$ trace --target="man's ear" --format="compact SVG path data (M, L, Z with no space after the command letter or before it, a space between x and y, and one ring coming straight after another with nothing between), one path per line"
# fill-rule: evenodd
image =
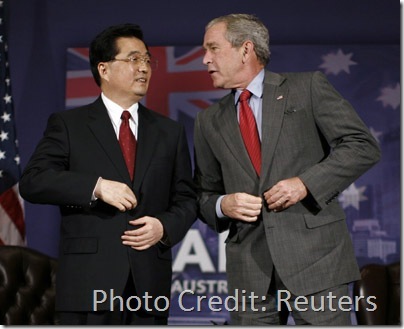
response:
M246 40L241 47L243 52L243 63L245 63L252 54L254 50L254 46L252 42L250 40Z
M108 70L108 65L106 63L102 62L100 62L97 67L99 74L101 79L103 79L107 80Z

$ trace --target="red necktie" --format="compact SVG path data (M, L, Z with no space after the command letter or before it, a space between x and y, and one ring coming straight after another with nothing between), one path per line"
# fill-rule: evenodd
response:
M244 142L246 148L249 155L251 161L259 177L260 174L261 164L261 146L259 138L258 131L255 119L252 111L248 103L248 101L251 96L251 92L245 89L241 94L239 98L240 105L239 110L239 123L241 132Z
M119 135L119 142L130 176L130 177L133 182L134 171L135 167L136 145L136 139L132 132L130 128L129 121L131 115L129 111L123 111L121 117L122 121L120 126Z

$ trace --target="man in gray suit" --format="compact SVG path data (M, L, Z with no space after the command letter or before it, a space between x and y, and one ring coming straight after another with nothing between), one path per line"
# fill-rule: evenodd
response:
M335 325L350 325L350 313L345 303L349 300L348 283L361 278L345 220L345 215L337 200L339 194L379 160L380 152L377 143L349 103L337 92L320 72L277 74L263 69L269 62L269 37L267 28L253 15L233 14L214 19L207 25L204 38L205 55L203 60L216 88L231 89L229 94L207 109L199 113L196 119L194 136L196 165L195 178L197 184L201 219L218 232L230 229L226 244L228 288L229 295L238 296L240 303L232 308L231 318L232 325L279 324L279 300L283 300L298 324ZM241 125L242 117L240 96L245 88L252 94L248 102L258 126L249 135L258 134L258 152L250 151L251 140L245 139Z

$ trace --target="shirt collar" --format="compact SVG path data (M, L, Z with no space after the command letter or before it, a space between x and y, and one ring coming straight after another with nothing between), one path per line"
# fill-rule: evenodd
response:
M106 107L111 120L116 124L119 126L121 121L121 115L124 110L130 111L131 115L131 119L136 125L137 127L138 117L138 103L135 103L127 109L123 109L123 108L111 100L107 97L106 97L104 93L101 93L101 96L104 103Z
M264 79L265 71L263 68L250 83L247 87L246 89L248 89L252 94L254 96L258 98L261 98L263 93L263 83ZM238 88L235 92L235 104L237 104L240 95L243 90L239 89Z

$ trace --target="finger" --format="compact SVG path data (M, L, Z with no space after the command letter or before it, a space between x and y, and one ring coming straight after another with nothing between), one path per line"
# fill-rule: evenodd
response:
M135 196L133 195L128 195L126 199L128 203L129 202L132 210L133 209L137 206L137 200Z
M244 209L244 210L238 212L234 217L236 219L247 222L252 222L257 221L259 213L254 212L250 212Z
M137 205L137 199L133 196L127 193L125 193L119 197L121 202L123 203L128 210L135 208Z
M118 202L111 202L111 205L118 209L119 211L124 212L126 211L126 208L122 203Z
M126 245L137 246L141 245L148 241L148 239L146 239L141 236L125 235L121 235L122 243Z
M272 204L279 200L282 196L282 194L279 190L275 191L270 190L273 192L266 192L264 195L265 200L267 203L268 204Z
M123 240L122 242L123 244L131 247L138 250L143 249L145 249L153 245L154 244L154 240L150 238L150 239L141 240L139 241L127 240Z
M287 193L282 191L278 191L269 199L269 203L273 203L278 205L279 206L286 202L288 200Z
M246 222L253 222L257 221L258 217L259 216L247 216L243 215L245 216L240 216L239 219Z
M126 209L124 210L129 210L133 209L133 204L126 200L121 200L121 202L122 206Z
M257 209L251 209L247 207L240 209L240 214L248 217L254 217L258 216L261 212L261 207Z
M148 222L148 218L146 215L145 217L141 217L136 219L130 220L129 223L133 225L143 225L147 223Z
M143 228L145 227L140 227L133 230L128 230L123 233L125 236L134 237L140 237L146 234L148 232Z
M257 205L261 205L262 203L262 198L250 195L247 195L247 196L245 200L246 204Z
M272 210L278 209L278 210L282 209L283 205L284 205L285 201L283 201L283 198L279 198L275 201L272 201L268 202L267 200L268 208Z
M153 245L149 244L144 244L146 245L138 246L134 246L130 247L132 248L139 251L145 250L151 247Z

